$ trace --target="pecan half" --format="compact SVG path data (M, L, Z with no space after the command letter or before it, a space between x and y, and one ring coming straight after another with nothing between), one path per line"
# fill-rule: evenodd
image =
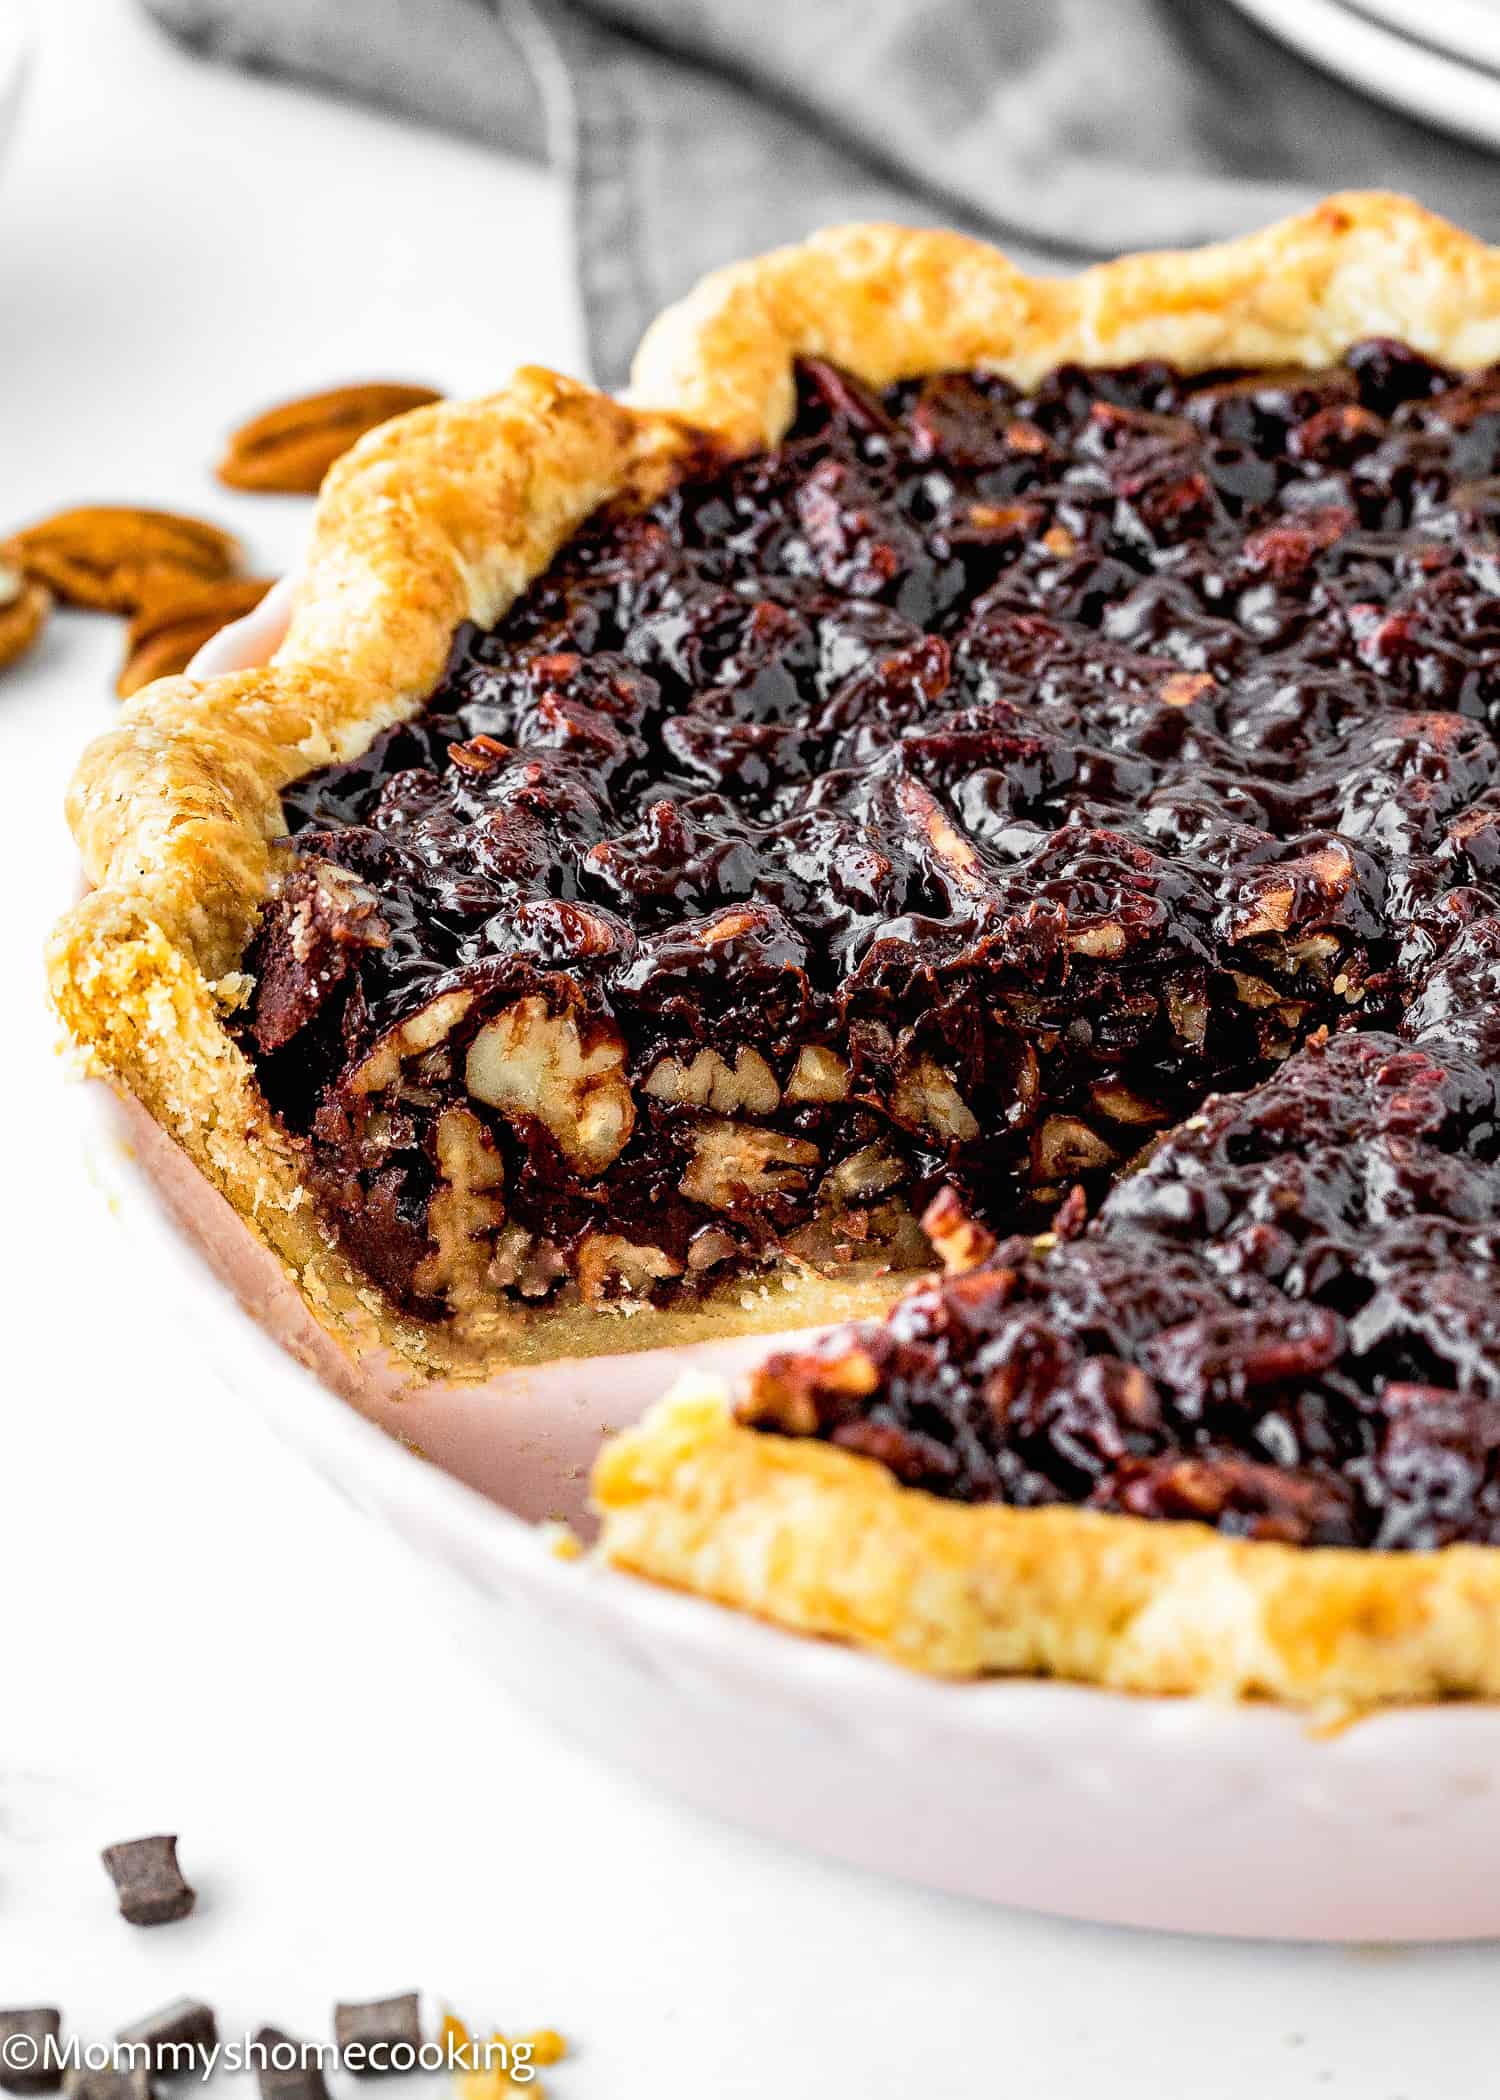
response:
M195 653L223 627L253 611L271 587L270 578L229 579L220 582L196 585L158 603L151 602L132 618L127 634L125 657L116 682L117 695L124 699L156 679L184 672Z
M14 535L3 550L6 560L45 585L63 601L92 609L133 614L148 605L176 596L192 584L218 582L230 575L238 562L239 548L233 537L204 520L166 512L118 506L89 506L61 512Z
M17 570L0 565L0 669L21 658L37 639L49 615L52 601L49 592L40 584L29 580Z
M231 435L216 470L220 482L237 489L271 493L316 493L329 467L366 432L401 414L443 398L427 387L391 382L371 382L340 387L276 405L248 421Z

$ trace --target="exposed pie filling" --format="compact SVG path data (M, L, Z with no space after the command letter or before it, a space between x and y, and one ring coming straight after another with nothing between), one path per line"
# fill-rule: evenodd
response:
M352 1258L418 1317L573 1289L589 1300L682 1294L766 1260L928 1259L913 1219L944 1189L933 1236L981 1266L922 1289L891 1318L761 1373L745 1418L857 1448L935 1493L972 1500L1077 1501L1299 1540L1406 1545L1500 1534L1500 1312L1492 1286L1500 1213L1500 754L1500 368L1460 376L1392 342L1364 342L1326 373L1186 376L1160 364L1055 371L1028 394L989 374L949 374L872 393L825 364L801 366L797 420L773 453L708 462L646 514L599 514L490 633L465 628L425 713L287 793L292 863L255 946L243 1038Z

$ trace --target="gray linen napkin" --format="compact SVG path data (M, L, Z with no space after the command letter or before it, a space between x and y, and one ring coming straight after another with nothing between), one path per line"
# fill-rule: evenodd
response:
M645 324L708 268L840 220L873 216L980 231L1032 266L1054 266L1138 246L1188 243L1242 231L1344 185L1404 188L1488 237L1500 237L1500 160L1388 111L1309 67L1218 0L143 0L160 22L203 51L340 89L569 170L575 187L581 289L595 378L618 385Z

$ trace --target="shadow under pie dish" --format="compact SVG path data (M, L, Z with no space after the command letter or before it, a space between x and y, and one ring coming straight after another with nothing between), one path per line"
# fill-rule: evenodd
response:
M424 410L366 441L330 478L291 634L268 670L150 688L83 763L71 808L95 891L58 932L52 982L73 1032L178 1138L283 1259L322 1318L439 1371L826 1318L878 1305L931 1256L915 1221L941 1189L956 1190L970 1247L1059 1223L1056 1253L1008 1245L925 1300L1020 1291L1046 1368L1013 1376L985 1469L958 1448L962 1354L930 1366L945 1403L906 1422L877 1371L837 1406L752 1407L649 1482L650 1427L603 1468L607 1549L623 1563L946 1669L1033 1668L1147 1684L1076 1648L931 1646L723 1575L746 1544L755 1488L709 1463L710 1444L797 1477L808 1514L777 1531L769 1584L813 1553L825 1480L858 1481L907 1523L1046 1540L1071 1521L1114 1561L1213 1551L1302 1568L1455 1573L1487 1626L1486 1484L1405 1535L1372 1513L1403 1426L1474 1472L1495 1355L1458 1286L1485 1293L1491 1152L1493 519L1500 432L1500 273L1489 251L1398 199L1348 197L1250 241L1039 282L956 236L849 228L714 279L647 338L630 406L535 372L488 402ZM1386 1284L1268 1216L1254 1191L1236 1233L1209 1172L1203 1214L1126 1244L1111 1221L1228 1091L1288 1087L1347 1051L1365 1056L1332 1084L1351 1144L1426 1145L1439 1161L1330 1199L1349 1244L1405 1207L1414 1229ZM1067 1265L1108 1264L1100 1313L1063 1320ZM1441 1680L1374 1697L1489 1689L1487 1638ZM680 1556L668 1535L713 1503L716 1549ZM1136 1282L1174 1261L1193 1269L1128 1320ZM1414 1139L1369 1106L1381 1089L1407 1100ZM1213 1675L1215 1656L1157 1674L1165 1690ZM1449 1330L1422 1292L1441 1274L1458 1306ZM900 1588L892 1539L859 1569ZM1236 1687L1303 1694L1254 1664ZM1398 1333L1403 1277L1427 1327Z

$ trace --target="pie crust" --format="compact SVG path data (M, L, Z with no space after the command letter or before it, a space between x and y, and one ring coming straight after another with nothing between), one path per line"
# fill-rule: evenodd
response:
M351 1342L388 1346L419 1368L444 1371L841 1317L888 1302L896 1287L874 1267L837 1278L791 1273L746 1292L743 1280L688 1307L642 1308L628 1321L565 1299L534 1310L498 1304L436 1328L402 1316L344 1257L317 1220L294 1145L270 1116L249 1063L224 1024L246 991L243 956L277 869L281 790L306 773L361 753L382 729L421 710L460 621L491 625L601 501L649 501L691 458L703 432L744 451L774 440L791 415L793 358L824 355L872 384L944 369L987 366L1025 381L1069 357L1093 363L1162 355L1183 367L1324 363L1360 334L1392 333L1459 366L1500 356L1500 260L1487 248L1404 199L1356 193L1248 239L1188 254L1127 258L1067 279L1028 279L992 249L954 235L877 226L844 228L715 275L649 332L625 403L533 368L488 400L423 408L370 435L329 474L289 635L269 667L205 681L165 679L131 699L119 727L84 754L68 806L93 891L59 926L49 953L53 999L94 1070L132 1090L289 1268L311 1309Z
M800 1632L847 1642L932 1674L964 1679L997 1674L1057 1676L1142 1694L1202 1694L1357 1707L1500 1695L1500 1549L1458 1543L1430 1553L1313 1548L1228 1537L1208 1527L1060 1506L1027 1509L955 1503L901 1484L878 1462L809 1438L773 1436L736 1423L725 1386L686 1381L600 1454L592 1487L604 1519L601 1553L615 1565L739 1608Z

